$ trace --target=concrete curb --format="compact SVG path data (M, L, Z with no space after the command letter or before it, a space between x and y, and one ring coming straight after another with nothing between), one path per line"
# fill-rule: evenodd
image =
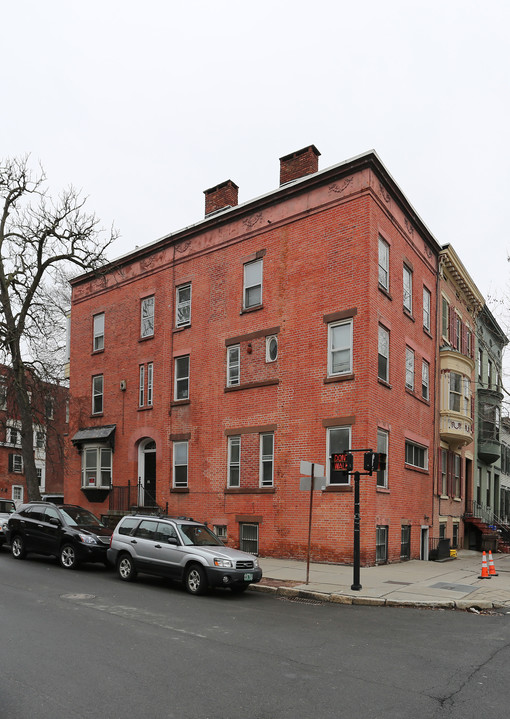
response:
M409 608L436 609L446 609L463 611L474 610L480 611L497 609L510 611L510 602L494 602L486 600L467 599L457 600L401 600L362 596L355 596L342 594L317 592L312 590L297 589L286 586L272 586L261 584L252 584L249 589L258 592L271 594L280 597L292 599L303 599L347 605L378 606Z

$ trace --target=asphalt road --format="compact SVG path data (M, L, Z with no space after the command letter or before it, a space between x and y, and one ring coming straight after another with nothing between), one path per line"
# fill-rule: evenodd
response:
M240 596L223 591L195 598L169 582L142 576L133 584L124 583L102 566L89 566L76 571L65 571L50 559L13 560L5 548L0 551L0 713L9 719L139 719L339 719L436 719L507 718L510 704L510 614L477 615L452 611L385 608L306 603L249 591Z

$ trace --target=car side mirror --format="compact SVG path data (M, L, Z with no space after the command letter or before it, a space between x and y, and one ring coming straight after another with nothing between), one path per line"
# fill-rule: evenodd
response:
M53 525L58 527L61 526L61 520L55 517L51 517L49 520L49 523Z
M178 545L178 539L175 537L169 536L166 543L174 545Z

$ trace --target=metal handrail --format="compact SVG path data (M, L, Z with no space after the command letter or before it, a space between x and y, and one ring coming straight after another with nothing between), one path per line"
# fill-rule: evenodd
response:
M510 525L505 522L499 517L488 507L473 500L467 505L471 509L466 511L466 514L481 520L485 524L492 528L500 534L503 540L510 543Z

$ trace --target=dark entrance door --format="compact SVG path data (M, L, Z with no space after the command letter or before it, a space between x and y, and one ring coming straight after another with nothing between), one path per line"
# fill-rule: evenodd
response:
M144 506L156 506L156 456L155 445L153 450L151 444L145 449L144 456Z

